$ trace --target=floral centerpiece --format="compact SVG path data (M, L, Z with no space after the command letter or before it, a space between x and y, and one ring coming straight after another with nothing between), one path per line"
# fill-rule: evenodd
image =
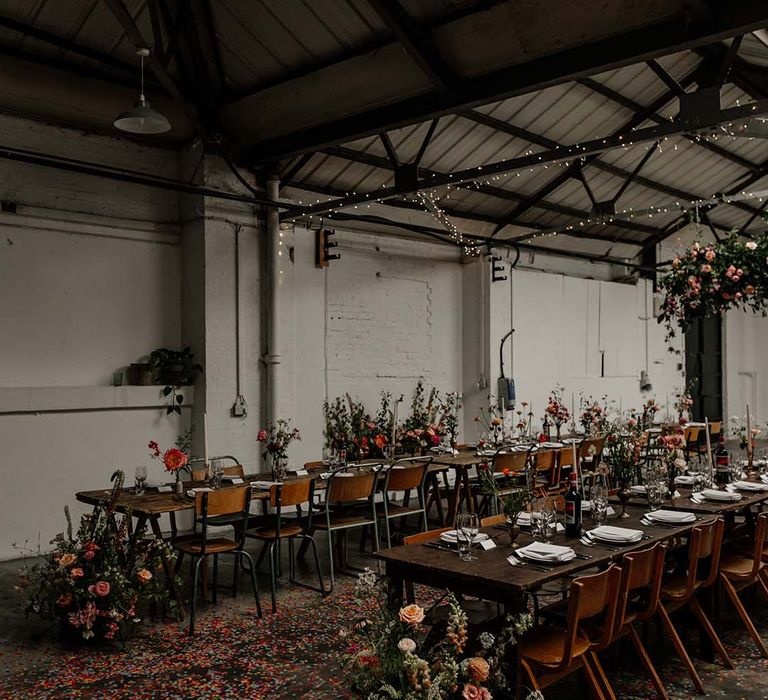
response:
M643 435L635 418L631 418L625 422L617 421L606 424L605 448L602 458L603 464L607 467L614 482L619 488L619 497L622 501L623 506L622 517L629 517L625 510L629 495L628 487L636 478L641 460L643 441Z
M164 561L173 562L172 549L163 540L145 538L143 532L136 532L130 544L127 531L132 516L129 512L120 517L115 510L115 504L124 482L124 474L118 470L112 477L114 483L108 498L82 517L76 535L73 530L69 509L65 508L68 529L51 540L53 551L36 564L23 567L19 573L20 582L17 588L26 598L25 611L55 622L65 639L107 642L122 639L141 622L139 611L143 604L150 602L177 613L177 603L168 597L166 584L156 575Z
M675 493L674 480L677 475L686 469L687 465L684 452L685 443L684 429L679 425L666 429L658 439L658 442L661 449L661 467L659 471L659 477L667 476L670 494Z
M166 471L174 474L177 483L180 483L182 470L188 470L189 457L186 453L177 447L170 448L164 451L160 449L159 444L153 440L148 443L151 458L162 462ZM178 444L182 437L176 440Z
M652 427L655 421L656 415L660 410L660 406L655 399L651 398L644 402L642 410L641 425L644 428Z
M559 440L562 425L568 422L571 416L569 411L562 398L563 388L557 385L551 394L548 400L548 404L545 410L545 425L550 419L555 426L557 439Z
M587 399L581 396L580 401L580 410L579 423L586 437L587 436L597 435L601 433L606 422L607 418L607 411L605 406L593 400L591 396Z
M492 700L494 693L512 692L506 680L510 671L507 661L509 647L534 624L531 615L507 616L505 628L497 636L484 631L479 637L479 649L470 654L467 633L467 618L452 592L447 592L445 599L449 608L448 620L431 628L426 623L427 611L414 603L396 610L389 607L385 589L373 571L366 570L359 576L355 591L356 602L361 606L372 608L372 612L341 632L347 644L346 665L351 677L353 689L359 697L369 700L459 700Z
M294 441L300 441L301 437L299 429L291 426L290 420L280 418L274 423L269 423L266 429L258 430L257 441L265 445L264 457L270 459L274 477L279 480L284 474L287 463L287 448Z
M533 498L535 482L535 471L527 467L523 474L514 474L507 468L503 469L500 476L492 471L487 463L483 463L478 468L479 483L481 492L491 497L492 501L500 505L503 513L506 517L511 543L515 540L520 530L517 523L519 515L528 510Z
M665 295L658 321L666 326L667 340L674 338L678 327L685 333L695 318L718 315L731 308L751 309L765 315L768 302L768 234L755 235L752 240L745 241L734 232L722 241L705 245L696 240L690 248L679 253L672 261L671 270L658 280L658 287Z
M688 391L683 391L676 395L674 405L676 411L678 415L678 421L681 425L685 425L690 417L690 413L694 403L692 396Z
M440 408L442 412L442 416L439 422L443 427L450 439L451 445L454 449L458 441L459 419L459 413L462 408L462 394L455 392L448 392L440 403Z
M349 446L351 431L350 415L348 405L345 399L341 397L338 397L331 402L326 400L323 405L324 416L325 420L325 428L324 433L327 447L337 452L341 450L347 450Z
M738 441L740 450L747 450L748 444L748 440L746 423L746 419L743 419L738 416L732 416L730 419L731 436ZM753 454L757 444L757 438L761 431L755 427L751 427L751 443L750 447Z
M487 434L488 439L493 446L497 446L501 444L503 440L504 426L503 418L499 411L498 407L494 401L492 395L488 395L489 408L480 407L480 413L474 417L474 422L478 423L481 428L483 433ZM478 449L484 446L482 437L478 441Z

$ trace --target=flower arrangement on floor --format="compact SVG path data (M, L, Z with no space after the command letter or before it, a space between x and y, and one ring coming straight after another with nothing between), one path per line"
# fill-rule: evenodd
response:
M160 449L159 444L153 440L148 443L151 458L162 462L166 471L174 474L176 481L179 481L181 477L181 471L188 468L189 459L187 454L178 447L174 447L164 451ZM177 444L183 441L181 435L177 440Z
M492 700L494 692L508 690L507 674L512 671L507 667L508 649L533 623L532 616L527 614L507 618L505 628L497 637L487 632L479 634L477 651L470 653L467 632L467 618L453 594L448 592L444 599L450 609L446 622L429 627L424 623L428 612L414 603L395 611L388 606L386 592L376 574L367 569L359 576L355 591L356 601L362 606L374 606L371 614L355 622L350 629L341 631L347 643L346 661L355 693L367 700L459 700Z
M149 602L176 612L176 602L169 598L167 587L157 574L164 560L173 561L172 549L162 540L143 538L143 532L134 533L133 547L129 546L128 531L131 513L119 517L114 506L124 482L124 474L118 470L112 475L113 486L108 498L82 517L75 535L69 511L66 507L67 531L57 535L51 542L55 549L40 562L21 569L18 589L26 598L25 609L28 614L36 614L57 624L65 637L99 642L123 639L140 621L139 608Z
M667 342L675 337L678 327L685 333L695 318L718 315L732 308L750 309L765 315L768 304L768 235L760 234L745 242L734 232L720 242L703 245L699 240L673 258L670 271L659 279L658 287L665 294L658 321L666 326Z
M546 426L550 420L555 425L557 438L559 440L562 426L567 423L571 416L569 410L563 401L562 395L563 393L563 387L556 385L551 394L548 400L548 404L545 410L545 415L543 423Z

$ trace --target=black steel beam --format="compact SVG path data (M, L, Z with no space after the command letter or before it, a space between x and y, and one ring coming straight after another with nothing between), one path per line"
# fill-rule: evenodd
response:
M638 176L640 171L650 159L656 151L658 147L658 142L646 152L633 170L624 181L613 197L611 201L615 204L629 186Z
M763 215L768 207L768 198L759 208L759 210L752 215L741 227L739 231L742 235L752 222L759 216Z
M684 94L685 90L654 58L646 62L646 64L665 84L668 88L678 95Z
M721 66L716 77L715 85L723 86L725 83L736 59L740 47L743 39L743 35L734 37L725 55Z
M533 91L603 71L715 41L764 26L768 21L768 7L750 0L716 0L718 12L705 18L677 18L569 49L514 66L460 80L455 90L448 95L438 91L411 97L367 111L346 116L326 123L251 143L242 153L243 161L250 165L279 160L293 154L351 141L387 130L420 122L427 119Z
M441 92L450 93L456 81L455 77L445 64L434 46L429 34L410 17L397 0L367 0L370 4L406 50L409 55L434 86Z
M401 165L394 147L388 134L384 132L379 135L388 157L391 164L394 169L398 168Z
M280 178L281 183L284 182L293 180L296 175L304 168L315 154L313 153L305 153L300 156L289 170L286 171Z
M427 148L430 143L440 118L436 118L431 121L427 131L423 139L419 149L414 159L414 164L418 166L425 153Z

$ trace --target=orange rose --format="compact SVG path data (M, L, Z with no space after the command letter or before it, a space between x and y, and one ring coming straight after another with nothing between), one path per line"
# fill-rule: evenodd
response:
M142 568L137 571L136 576L140 583L145 584L149 582L152 578L152 574L149 570Z
M470 678L477 683L484 683L488 678L490 670L490 666L486 660L480 657L472 657L467 664L467 672Z
M411 604L402 608L399 613L399 617L400 621L413 626L418 626L423 621L425 614L423 608L415 604Z
M171 448L164 453L163 460L166 470L171 471L176 471L187 464L188 458L182 451L176 448Z
M59 559L59 565L63 567L69 567L77 561L77 556L71 553L67 553L62 555Z
M73 597L71 593L67 592L59 596L56 601L56 605L60 607L67 607L72 603Z
M83 569L79 567L75 567L70 570L70 576L73 578L78 578L83 577L84 573Z

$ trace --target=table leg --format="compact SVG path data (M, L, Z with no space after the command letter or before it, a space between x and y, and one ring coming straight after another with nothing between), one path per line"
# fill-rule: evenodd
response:
M172 561L164 557L163 562L164 571L166 576L166 582L170 592L177 605L179 619L183 619L184 613L183 601L180 590L176 584L176 579ZM151 530L157 539L163 540L162 532L159 523L159 516L149 518Z
M446 525L452 527L455 521L459 506L461 495L463 480L462 476L463 470L460 466L454 467L456 475L453 491L448 500L448 511Z
M466 468L462 472L462 479L464 490L464 496L467 502L467 509L469 513L475 513L474 500L472 494L468 471Z
M132 561L134 556L137 538L139 533L144 531L147 521L147 515L142 514L137 517L137 522L129 538L129 560Z

